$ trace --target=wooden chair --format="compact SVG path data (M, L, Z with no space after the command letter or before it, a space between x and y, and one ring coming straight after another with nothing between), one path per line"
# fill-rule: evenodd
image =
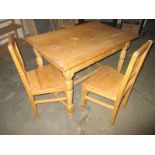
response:
M111 67L106 65L104 66L98 71L85 81L84 82L82 86L82 111L86 110L85 109L86 100L93 102L112 110L112 114L111 123L113 125L115 121L116 117L121 101L122 101L122 107L125 108L130 94L133 87L136 79L144 61L149 50L153 42L154 41L150 40L143 45L135 52L133 54L127 69L125 75L121 74L121 73ZM107 98L113 101L114 101L114 105L108 104L100 101L89 96L88 95L89 91L103 97Z
M66 107L66 101L65 103L66 97L61 97L61 99L58 95L58 93L63 92L65 89L65 82L63 76L61 72L51 65L47 65L40 67L37 69L29 71L27 71L25 67L24 62L21 55L18 47L15 40L14 36L11 34L9 34L9 41L8 48L15 64L21 79L24 85L29 98L32 105L32 108L34 112L36 118L40 117L39 116L38 110L37 108L37 104L47 103L52 102L60 102L64 104ZM58 98L45 99L37 100L36 101L35 96L45 94L50 94L52 93Z

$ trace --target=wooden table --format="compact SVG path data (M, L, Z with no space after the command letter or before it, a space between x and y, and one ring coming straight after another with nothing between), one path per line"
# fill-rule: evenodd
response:
M43 57L60 70L63 74L66 80L65 83L66 87L67 109L68 116L71 117L74 110L73 97L73 78L75 73L93 64L122 49L120 55L117 71L121 71L126 55L126 51L128 48L131 40L137 38L137 35L125 32L119 29L114 28L97 22L91 22L89 23L83 24L67 29L63 29L34 36L26 38L27 42L32 45L35 52L36 56L37 63L39 67L43 65L43 61L42 57Z

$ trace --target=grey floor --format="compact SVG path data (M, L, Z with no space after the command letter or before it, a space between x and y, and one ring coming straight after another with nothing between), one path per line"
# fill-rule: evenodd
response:
M86 112L82 113L80 108L81 100L81 83L74 88L75 90L74 98L75 110L72 120L68 120L63 104L56 103L41 105L39 105L40 118L35 120L28 98L9 53L6 51L4 55L0 60L0 134L36 134L40 135L45 134L55 134L59 135L66 134L111 134L155 134L155 47L153 46L146 60L138 78L128 102L126 110L119 109L115 125L113 126L110 125L111 111L103 107L87 102ZM134 50L138 47L148 39L154 39L155 35L151 34L148 34L144 36L131 43L122 72L124 73ZM30 46L26 45L22 45L21 48L23 56L27 66L28 70L30 70L36 67L35 57L33 52ZM118 53L101 61L101 63L110 65L116 68L119 56ZM92 67L77 74L77 75L84 74L89 71L96 67L92 65Z

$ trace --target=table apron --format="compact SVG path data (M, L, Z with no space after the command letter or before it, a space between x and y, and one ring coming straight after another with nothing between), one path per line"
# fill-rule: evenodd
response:
M75 74L77 72L95 63L113 54L117 52L122 49L125 45L127 43L123 44L119 46L114 49L110 50L105 53L101 54L98 56L89 60L74 67L66 71L70 71L69 70L73 73Z

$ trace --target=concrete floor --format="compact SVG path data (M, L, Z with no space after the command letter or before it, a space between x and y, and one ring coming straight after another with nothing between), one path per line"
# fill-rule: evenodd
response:
M110 125L111 111L103 107L87 102L86 112L82 113L80 108L81 100L81 83L75 87L74 101L75 107L75 111L72 120L68 120L65 109L63 105L58 103L52 104L39 105L40 118L35 120L28 98L9 53L5 52L4 56L0 60L0 134L19 134L39 134L37 135L48 134L56 135L65 134L132 134L155 134L155 93L155 71L154 67L155 59L155 47L153 46L147 58L138 78L128 102L126 110L119 109L115 125L113 126ZM26 45L22 45L21 48L23 56L27 66L28 70L32 69L36 67L35 58L34 54L30 46ZM155 35L150 34L131 43L131 45L128 51L125 64L124 64L122 72L124 73L134 50L138 47L148 39L155 39ZM119 54L118 53L103 60L101 63L110 65L116 68ZM83 74L92 69L87 69L77 74ZM105 99L102 98L104 102Z

